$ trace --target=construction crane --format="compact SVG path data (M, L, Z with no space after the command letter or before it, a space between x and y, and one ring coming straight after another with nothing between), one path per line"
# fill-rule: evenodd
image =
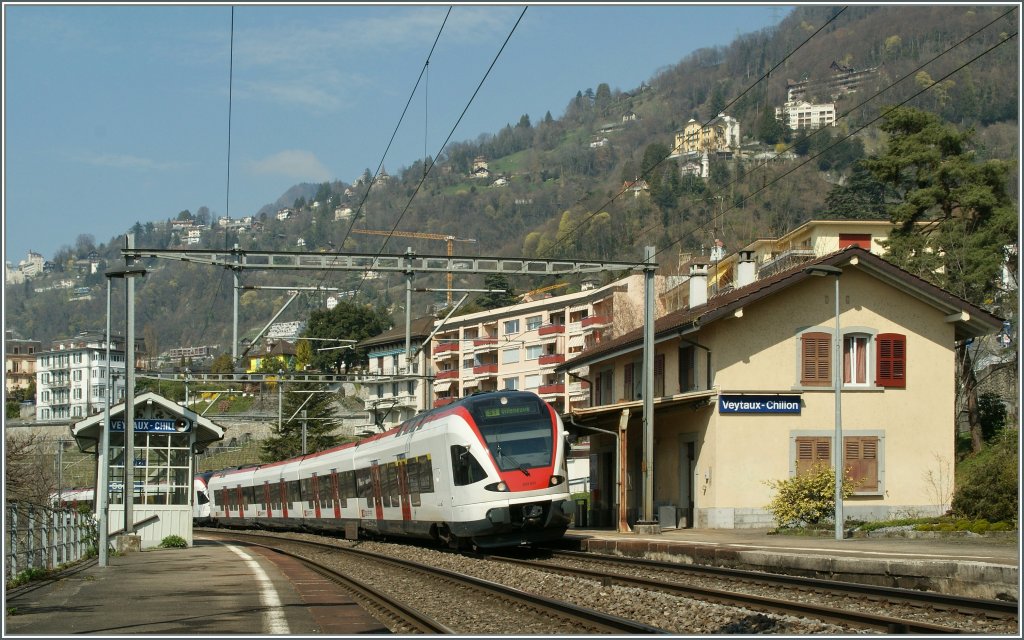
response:
M558 283L534 289L525 293L520 296L520 301L527 301L527 299L536 294L542 293L556 289L568 286L570 283Z
M427 239L436 240L443 240L447 242L447 257L453 256L453 242L469 242L476 243L477 239L466 239L460 238L450 235L437 234L420 232L375 230L365 229L352 229L352 233L389 236ZM452 294L453 274L449 271L446 276L447 292L447 304L450 305L452 301Z

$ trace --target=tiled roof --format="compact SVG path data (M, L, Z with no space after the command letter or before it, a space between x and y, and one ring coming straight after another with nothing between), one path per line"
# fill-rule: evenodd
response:
M858 266L871 271L875 276L889 281L906 290L919 292L935 306L941 305L970 313L972 324L958 327L957 339L986 333L985 326L995 330L1001 326L1001 320L988 312L916 276L857 246L852 246L827 255L801 263L791 268L744 286L710 298L705 304L672 312L656 319L654 329L655 338L696 325L705 326L745 305L778 292L813 276L804 271L807 266L821 264L834 266L845 265L857 257ZM598 344L555 368L559 371L575 368L601 359L608 354L633 347L641 348L643 341L643 328L641 327L612 340Z

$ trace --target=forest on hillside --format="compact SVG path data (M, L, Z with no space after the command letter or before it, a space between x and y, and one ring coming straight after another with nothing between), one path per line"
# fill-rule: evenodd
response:
M901 6L798 7L777 27L739 36L727 45L699 50L624 89L589 80L567 90L565 111L533 119L526 115L491 135L449 144L441 156L400 168L387 180L375 180L368 170L364 181L297 185L255 215L263 228L245 233L217 229L205 234L200 247L400 254L409 246L422 255L445 255L445 242L397 234L391 238L355 233L359 229L413 231L475 241L454 243L454 254L625 261L642 259L644 245L656 246L661 270L674 274L681 256L706 254L720 239L731 252L760 237L777 236L813 218L887 216L885 197L875 198L861 162L884 149L889 135L880 129L882 113L900 103L928 112L961 131L974 131L973 149L979 161L1019 157L1019 62L1015 33L1018 17L1013 6L909 5ZM178 346L217 345L230 352L233 274L226 269L152 260L149 275L138 284L137 323L151 353ZM71 263L94 253L106 266L119 264L123 237L100 242L84 234L53 259L63 272L7 288L6 325L23 336L45 341L103 327L106 284L101 273L74 274ZM711 161L707 179L682 174L678 159L670 158L675 136L691 119L704 124L721 112L739 120L743 153ZM375 277L336 273L245 274L245 285L334 286L401 318L405 281L400 275ZM836 102L838 125L808 133L790 131L775 119L775 108L785 103L788 83L808 81L808 101ZM286 303L287 292L248 290L240 295L240 334L253 335ZM172 218L214 221L207 207L168 213L168 220L138 222L133 229L136 247L164 248L181 246L170 225ZM855 92L832 96L826 87L834 67L872 71ZM303 319L324 304L324 293L302 294L279 320ZM67 289L36 291L45 281L71 277L92 291L92 298L69 302ZM551 283L524 275L510 282L519 292ZM443 295L414 298L414 316L428 312ZM123 293L115 291L113 326L123 326ZM650 189L637 198L624 186L642 178ZM455 287L480 287L482 276L456 277ZM442 277L417 277L416 287L444 287ZM472 177L475 160L486 158L489 178ZM279 221L274 214L282 207L293 208L294 216ZM1016 201L1020 187L1013 175L1009 190ZM353 212L336 220L335 210L345 206Z

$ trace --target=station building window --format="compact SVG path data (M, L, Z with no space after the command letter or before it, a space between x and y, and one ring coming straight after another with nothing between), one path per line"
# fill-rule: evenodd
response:
M164 505L186 505L190 503L191 476L190 465L190 446L188 433L134 433L134 465L133 478L135 487L133 504ZM110 504L124 504L123 488L125 479L124 452L124 433L110 433L110 458L111 462L110 477L111 487Z

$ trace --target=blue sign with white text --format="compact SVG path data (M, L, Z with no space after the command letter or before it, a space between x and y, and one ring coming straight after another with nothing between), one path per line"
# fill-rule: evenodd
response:
M719 414L736 413L775 414L801 414L801 400L799 396L744 395L721 395L719 399Z
M167 419L136 419L134 422L134 432L164 433L176 433L190 430L186 422L185 428L180 431L175 426L175 421ZM116 432L122 432L126 429L124 420L112 420L110 424L111 431Z

